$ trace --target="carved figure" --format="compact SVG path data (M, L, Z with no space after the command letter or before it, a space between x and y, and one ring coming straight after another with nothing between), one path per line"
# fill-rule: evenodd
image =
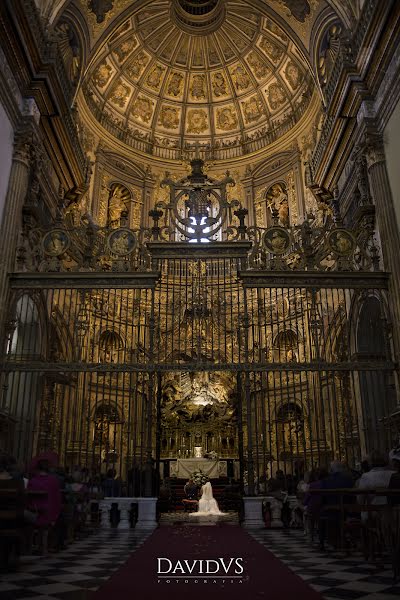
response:
M277 65L281 59L283 55L283 50L276 45L267 38L263 37L260 42L260 46L274 65Z
M232 71L232 78L234 82L236 89L240 91L247 89L250 84L250 79L248 75L243 66L239 65Z
M127 212L128 210L126 202L127 190L123 187L118 185L112 190L109 201L108 208L108 222L115 225L115 224L119 225L122 214Z
M187 129L188 133L203 133L207 128L207 113L203 110L199 109L196 109L188 111L187 121L188 125Z
M132 89L120 82L114 89L110 97L111 102L116 104L123 108Z
M251 52L247 57L247 60L255 75L257 79L262 79L270 75L272 71L268 65L262 62L255 52Z
M226 84L225 80L223 76L220 72L218 72L213 75L213 79L212 81L213 85L213 89L215 96L219 97L227 94Z
M112 68L109 64L105 63L100 64L96 70L93 75L93 82L99 87L103 87L107 84L111 77L112 72Z
M225 131L228 131L236 128L238 124L237 116L234 110L230 107L224 107L224 108L217 110L217 126Z
M268 100L270 105L273 110L277 109L280 106L285 102L286 98L284 91L278 83L274 83L268 87Z
M264 112L260 99L256 96L252 96L250 99L242 103L243 110L246 122L251 122L256 121L262 116Z
M164 68L163 68L158 65L156 65L150 72L148 76L146 81L148 86L155 90L158 90L161 84L162 75L164 71Z
M140 52L136 57L132 63L126 68L126 72L128 76L135 80L137 80L148 62L148 57L143 53L145 52Z
M132 108L132 114L134 118L139 119L146 123L150 121L153 111L153 107L152 103L149 99L142 96L139 96L136 100Z
M136 37L132 36L125 40L117 47L113 51L117 58L120 63L124 61L127 57L137 45Z
M181 92L182 88L183 80L183 76L179 73L174 72L176 73L173 73L169 81L167 89L167 93L175 97L179 96Z
M179 124L179 111L177 108L169 107L163 107L161 111L159 119L159 123L164 127L168 129L176 129Z
M191 91L191 96L196 99L199 100L204 99L206 98L205 89L205 79L204 75L195 75L193 78L192 82Z
M301 74L299 68L294 63L290 62L289 62L286 67L285 71L286 77L290 85L294 90L298 88L300 84L301 78Z

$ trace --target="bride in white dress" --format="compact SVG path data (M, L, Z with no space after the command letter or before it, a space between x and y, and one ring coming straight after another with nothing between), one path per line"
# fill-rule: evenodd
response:
M199 502L198 512L190 514L192 515L200 516L207 515L205 516L214 515L223 515L224 513L219 510L218 504L213 495L211 483L208 482L202 486L202 495Z

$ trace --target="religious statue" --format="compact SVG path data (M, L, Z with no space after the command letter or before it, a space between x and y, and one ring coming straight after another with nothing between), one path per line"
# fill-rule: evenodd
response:
M270 189L267 194L267 204L271 212L276 209L278 212L280 222L284 227L288 227L290 225L289 214L289 210L288 199L286 191L283 184L279 183L275 183Z
M123 215L128 213L128 208L126 203L127 189L121 186L116 186L112 191L110 197L108 207L108 223L113 227L119 227L121 218Z

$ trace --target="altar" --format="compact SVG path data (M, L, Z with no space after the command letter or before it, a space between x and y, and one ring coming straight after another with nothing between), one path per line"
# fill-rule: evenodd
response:
M215 460L211 460L203 458L189 458L185 459L179 459L170 462L170 476L179 478L180 479L187 479L196 471L201 471L211 479L214 479L227 476L227 461Z

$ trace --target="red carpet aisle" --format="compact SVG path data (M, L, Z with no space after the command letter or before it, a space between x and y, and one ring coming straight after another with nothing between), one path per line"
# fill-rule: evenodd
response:
M250 599L263 598L267 600L321 600L321 596L298 577L240 527L230 526L182 526L160 528L151 535L142 547L133 554L122 568L103 586L91 596L92 600L132 600L137 597L143 600L155 600L160 597L174 598L174 600L204 600L205 595L210 600L218 599L241 600L245 597ZM229 577L216 579L209 575L208 583L203 583L205 577L200 575L196 578L176 580L176 576L171 575L169 580L163 579L158 584L157 573L157 561L158 557L168 557L175 565L177 560L211 559L244 557L244 569L242 583ZM182 573L176 573L182 577Z

